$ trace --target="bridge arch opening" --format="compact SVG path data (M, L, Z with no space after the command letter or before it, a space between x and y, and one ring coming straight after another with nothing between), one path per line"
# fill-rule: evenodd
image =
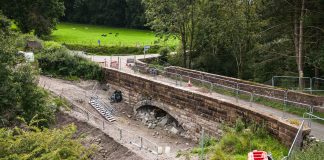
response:
M171 115L166 111L160 108L153 105L144 105L135 109L136 113L136 119L141 122L150 129L160 129L168 132L172 134L184 136L185 131L181 125L181 124L176 118Z

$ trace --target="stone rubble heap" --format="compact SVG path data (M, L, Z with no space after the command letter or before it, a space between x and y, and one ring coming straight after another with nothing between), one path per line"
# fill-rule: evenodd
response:
M137 112L136 117L136 119L141 122L150 129L155 129L157 128L165 130L169 133L176 134L184 136L184 131L183 129L174 118L162 110L154 108L142 108ZM158 132L154 132L155 135L158 135Z

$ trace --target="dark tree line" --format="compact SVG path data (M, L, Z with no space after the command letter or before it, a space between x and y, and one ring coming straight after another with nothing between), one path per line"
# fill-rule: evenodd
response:
M140 29L146 28L145 25L146 21L145 20L144 7L141 2L141 0L81 0L64 0L65 8L66 8L65 15L62 19L63 21L72 22L91 24L103 25L112 26L122 27L137 28L142 28Z

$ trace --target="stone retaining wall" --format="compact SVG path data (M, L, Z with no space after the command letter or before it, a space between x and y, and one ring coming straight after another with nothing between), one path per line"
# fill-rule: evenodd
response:
M208 94L186 90L164 83L159 82L135 75L129 74L112 69L104 68L106 80L109 83L121 87L130 92L145 95L149 95L157 102L163 104L163 106L155 106L162 108L179 121L185 130L187 130L190 134L190 138L195 139L199 138L203 127L207 134L215 136L220 136L221 132L220 127L220 123L230 124L234 124L237 119L240 118L247 121L259 124L264 123L269 132L272 134L284 144L288 146L292 143L299 126L295 126L274 116L264 113L257 112L257 111L250 107L228 102L210 97ZM310 129L303 129L303 136L310 134Z

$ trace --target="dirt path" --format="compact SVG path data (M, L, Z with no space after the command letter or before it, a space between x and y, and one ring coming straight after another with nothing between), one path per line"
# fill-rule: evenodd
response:
M143 159L127 148L121 145L108 136L99 129L95 128L84 122L81 122L65 113L61 112L58 112L56 116L56 125L51 127L60 128L67 125L68 125L72 123L77 126L77 131L75 137L82 137L82 142L85 146L89 146L93 144L95 144L98 146L97 150L92 158L92 159L97 160L109 160L107 159L114 160L139 160Z
M140 122L135 120L133 113L133 108L126 103L122 102L114 105L113 107L117 110L116 118L118 120L112 123L106 122L110 125L105 127L110 131L104 133L113 134L111 135L115 140L117 130L110 129L117 125L117 127L127 131L130 135L136 137L135 134L144 137L149 141L163 148L168 147L171 149L169 154L163 154L158 156L158 159L177 159L176 156L178 151L183 151L190 150L196 143L182 137L170 134L166 131L155 129L149 129ZM72 102L76 105L88 111L92 114L100 117L100 115L93 107L88 104L90 97L93 94L94 90L92 90L96 83L95 81L90 81L72 82L59 79L52 78L41 76L39 80L39 85L48 90L67 99ZM128 143L121 143L133 152L141 157L146 157L143 159L156 159L157 157L155 154L138 149L138 147ZM97 95L108 104L108 98L114 90L110 89L107 91L102 90L102 86L97 86L96 95ZM159 132L159 136L153 135L154 132ZM100 128L100 123L96 127Z

